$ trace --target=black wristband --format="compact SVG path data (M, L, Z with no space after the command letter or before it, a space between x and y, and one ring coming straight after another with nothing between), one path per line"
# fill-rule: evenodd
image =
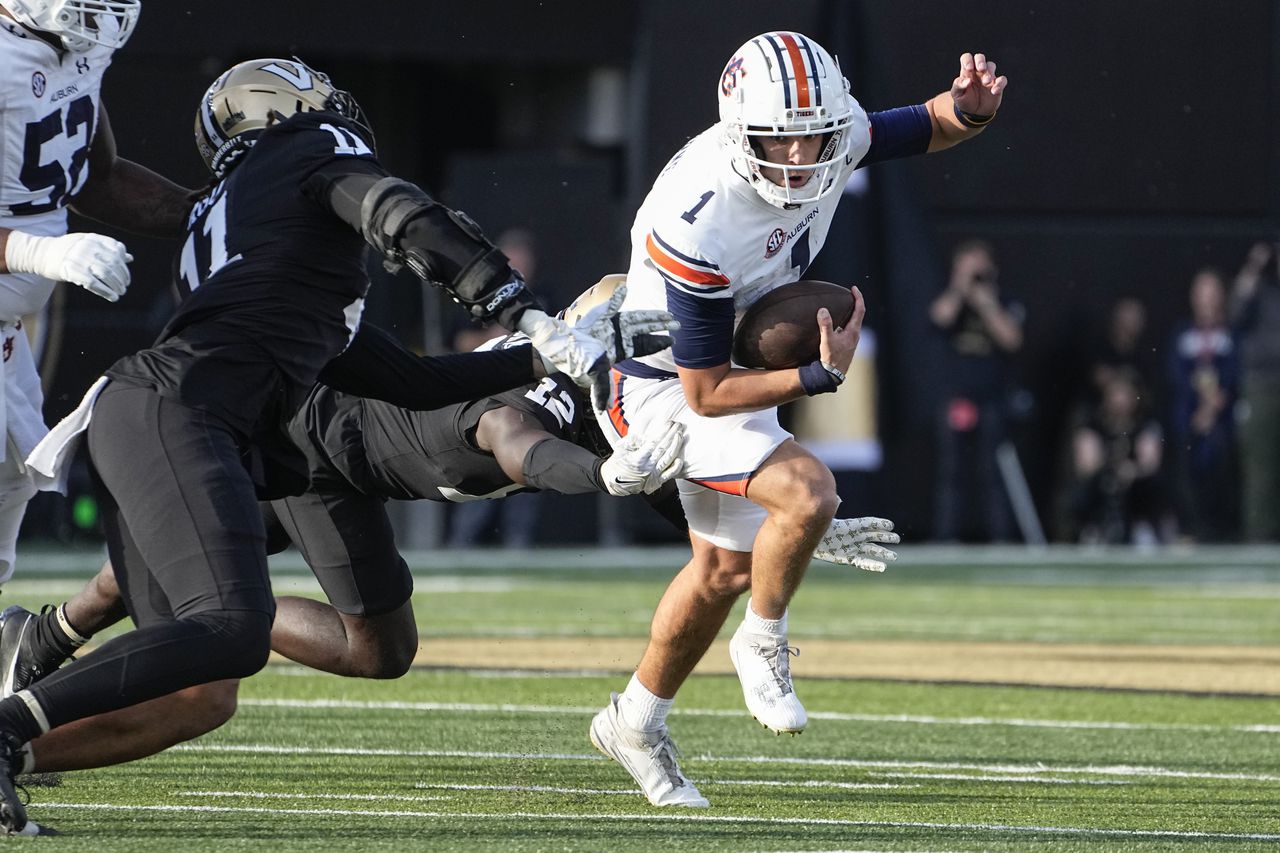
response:
M953 107L957 120L964 126L968 128L977 128L982 127L990 123L995 118L996 112L986 116L978 114L965 112L960 109L958 105L953 100Z
M802 366L798 369L801 382L806 394L812 396L823 393L835 392L840 384L839 379L825 368L820 359L816 359L810 364Z

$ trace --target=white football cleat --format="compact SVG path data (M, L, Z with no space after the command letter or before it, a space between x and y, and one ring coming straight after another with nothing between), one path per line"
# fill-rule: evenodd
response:
M790 672L790 656L799 653L783 638L746 632L740 625L730 641L729 652L741 684L746 704L753 717L764 726L778 734L784 733L797 734L803 731L807 724L807 714L795 693Z
M589 736L594 746L603 754L622 765L639 785L650 803L656 806L675 806L693 808L706 808L710 803L681 772L677 762L677 752L665 726L657 732L641 732L626 726L620 718L618 693L612 693L609 705L599 712L590 723Z

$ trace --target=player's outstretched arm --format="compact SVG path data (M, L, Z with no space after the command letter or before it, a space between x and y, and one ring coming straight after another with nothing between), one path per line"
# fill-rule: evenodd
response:
M997 74L997 64L982 53L966 53L961 56L959 72L948 91L943 92L925 103L933 126L933 132L928 148L929 153L942 150L977 135L994 119L1001 105L1004 91L1008 83L1007 77Z
M139 164L119 157L107 113L104 106L100 111L99 125L89 152L89 177L84 187L72 201L72 209L77 213L112 226L147 236L175 238L184 235L187 216L201 191L184 188Z
M568 494L603 492L619 496L653 492L683 472L682 450L684 441L683 425L671 423L659 434L646 439L630 436L618 445L610 457L603 458L549 431L531 414L505 406L487 411L479 420L475 438L478 449L492 453L505 474L516 484Z

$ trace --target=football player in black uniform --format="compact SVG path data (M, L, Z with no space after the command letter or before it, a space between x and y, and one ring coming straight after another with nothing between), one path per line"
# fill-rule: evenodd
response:
M610 449L579 390L558 372L523 388L429 412L414 411L316 386L287 429L291 443L307 457L311 487L305 494L262 503L271 554L294 542L320 582L329 602L280 596L272 632L272 649L300 663L347 677L396 678L407 672L419 645L411 603L412 577L395 544L384 501L493 499L527 489L550 489L566 493L642 494L681 531L686 527L673 480L681 471L682 428L673 424L663 434ZM219 727L234 713L239 680L228 678L55 729L30 744L23 754L23 772L75 770L140 758ZM74 649L56 640L55 620L69 618L81 635L99 632L125 616L109 565L71 601L19 623L11 617L0 632L0 660L19 689L57 668ZM568 310L569 317L609 298L620 275L594 286ZM515 334L495 345L503 349L521 345L523 337Z
M353 98L300 61L268 59L238 64L216 80L202 100L196 119L197 145L218 182L192 210L177 272L192 290L151 348L117 361L91 391L65 432L85 431L102 494L109 554L135 630L109 641L95 652L0 702L0 826L13 833L25 827L26 811L11 782L19 747L48 729L211 681L249 676L266 664L275 605L267 575L266 534L257 497L297 493L306 485L297 454L290 452L281 432L326 367L341 353L352 365L362 364L356 333L367 282L363 264L365 243L442 287L473 314L528 334L542 360L586 385L604 373L611 360L631 354L637 336L671 329L669 317L618 317L616 299L572 326L542 312L504 258L469 220L435 202L417 187L388 175L373 155L373 136ZM374 395L374 373L333 369L326 378L336 388ZM474 383L471 395L498 389ZM488 353L496 364L508 353Z

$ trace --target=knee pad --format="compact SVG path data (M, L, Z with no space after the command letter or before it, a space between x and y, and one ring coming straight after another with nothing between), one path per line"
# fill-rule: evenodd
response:
M211 655L216 661L217 679L246 678L261 670L266 663L270 653L272 616L266 612L243 610L218 610L199 613L186 618L190 621L205 627L215 639L216 652L211 649Z

